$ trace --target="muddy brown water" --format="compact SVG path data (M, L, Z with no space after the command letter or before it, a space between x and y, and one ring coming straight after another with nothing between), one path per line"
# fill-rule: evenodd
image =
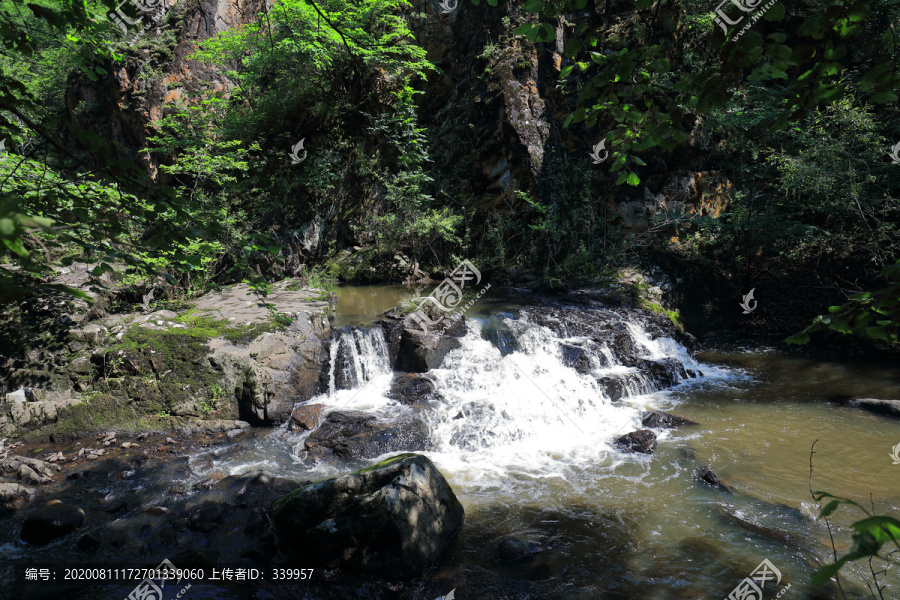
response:
M900 441L900 421L828 401L837 396L900 398L900 370L897 365L811 348L788 348L777 338L724 338L706 343L699 360L728 374L625 401L641 407L666 410L697 422L698 426L667 431L652 456L627 456L570 444L545 444L543 461L511 460L501 448L462 459L443 448L428 452L455 490L466 511L466 526L432 572L414 582L392 583L320 573L311 585L193 586L182 598L436 598L454 590L455 598L543 598L581 600L600 598L726 598L765 558L781 572L781 581L766 584L763 598L841 598L835 586L811 587L808 575L831 559L830 534L817 515L809 487L854 499L881 514L900 515L900 465L894 465L889 453ZM292 459L285 431L256 429L236 441L221 438L181 440L175 455L163 450L153 459L166 468L149 468L137 481L111 477L76 493L80 502L109 502L124 493L136 494L144 504L184 506L209 480L258 468L299 481L349 473L361 464L323 465L311 468ZM401 286L370 286L340 289L336 325L368 324L383 310L415 294ZM67 560L74 556L72 535L38 552L16 541L21 513L4 515L0 549L7 560ZM871 597L864 586L872 578L865 563L853 563L841 572L847 598ZM836 549L843 554L850 546L849 524L863 516L857 508L841 507L832 517ZM479 319L520 306L522 298L495 291L468 314ZM695 482L692 472L706 464L734 491L730 495ZM500 558L498 544L511 535L525 542L530 554L516 559ZM131 586L104 586L73 598L126 598ZM900 581L894 568L879 578L886 598L900 598ZM129 558L153 564L182 548L172 546ZM37 457L56 449L47 445L23 449ZM53 486L45 496L76 494ZM68 455L75 447L60 448Z

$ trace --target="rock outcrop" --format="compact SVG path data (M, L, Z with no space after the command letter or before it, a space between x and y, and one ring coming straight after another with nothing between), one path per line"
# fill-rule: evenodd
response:
M451 350L460 347L459 337L466 334L465 318L461 315L441 312L432 308L430 304L426 303L422 305L427 321L416 319L414 314L404 313L398 309L391 309L385 313L385 318L377 323L383 328L388 347L390 363L395 369L411 373L420 373L439 367L445 355Z
M60 337L60 346L44 360L48 370L19 368L13 360L3 366L10 375L0 390L9 401L0 403L0 435L15 437L34 430L67 435L121 425L146 417L168 419L160 427L204 430L203 420L224 431L288 420L295 403L311 398L316 393L322 368L328 359L325 341L331 332L326 309L334 300L319 290L303 289L290 278L272 286L266 302L274 307L275 314L243 285L232 286L193 300L185 311L156 310L108 315L89 322L90 314L70 314ZM9 384L18 384L21 390L10 389ZM81 402L87 394L91 404Z
M297 555L297 564L308 567L339 568L389 578L409 578L421 574L434 564L462 526L465 512L449 485L430 460L423 456L406 454L398 456L356 473L306 486L284 496L274 505L273 516L279 540Z

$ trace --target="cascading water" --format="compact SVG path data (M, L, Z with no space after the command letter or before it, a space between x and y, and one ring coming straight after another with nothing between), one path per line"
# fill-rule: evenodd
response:
M338 389L352 389L364 386L377 377L390 375L391 369L388 359L388 349L382 330L377 327L371 329L351 328L345 331L339 331L331 343L330 352L328 395L333 397Z
M640 428L641 411L648 402L648 395L663 386L645 365L649 364L668 372L667 384L699 374L702 368L682 345L667 337L652 338L639 323L626 321L614 313L601 310L535 318L523 310L521 317L499 316L486 322L469 319L467 334L460 339L461 346L446 355L441 367L426 374L436 385L437 394L427 405L416 407L415 412L429 426L433 451L428 454L449 471L517 471L548 475L558 473L561 467L596 462L598 448L616 454L608 444L617 436ZM343 330L332 342L328 392L309 401L326 405L328 410L362 410L390 419L413 410L388 397L391 377L387 346L381 328ZM583 314L603 319L604 327L615 321L617 340L644 363L628 366L598 333L600 325L572 320ZM292 438L296 455L308 433ZM719 374L716 370L703 365L706 376ZM573 366L572 354L578 355L579 364Z
M556 328L533 323L525 313L521 319L503 319L516 338L516 351L503 353L500 346L484 339L477 327L470 327L459 349L449 352L440 368L430 372L442 399L425 416L431 427L436 460L452 470L515 471L541 476L556 476L567 466L596 462L598 448L613 451L608 444L616 436L641 428L641 413L650 400L649 394L660 388L648 372L622 364L610 347L598 343L596 337L573 333L561 320ZM652 339L638 323L625 322L626 332L640 349L637 354L645 361L656 361L662 368L697 375L702 369L682 345L669 338ZM615 402L608 390L610 380L621 382L623 401ZM583 361L577 366L572 365L572 353L578 353ZM707 375L720 375L720 371L702 366Z

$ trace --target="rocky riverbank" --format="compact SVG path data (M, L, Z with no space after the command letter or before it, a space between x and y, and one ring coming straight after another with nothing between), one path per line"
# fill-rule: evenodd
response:
M295 403L315 395L321 371L327 357L326 341L331 332L328 317L333 311L333 299L319 290L302 289L293 279L276 284L264 302L245 285L237 285L182 304L179 310L147 310L96 315L94 308L70 304L70 311L52 313L53 332L42 345L5 357L2 368L3 401L0 405L0 436L10 439L61 439L113 429L135 432L205 427L207 422L231 421L236 427L286 422Z

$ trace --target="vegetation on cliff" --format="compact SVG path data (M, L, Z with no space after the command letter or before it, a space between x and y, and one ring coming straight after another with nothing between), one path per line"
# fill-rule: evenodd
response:
M886 156L900 135L897 124L896 4L885 0L766 4L752 20L694 1L602 5L584 0L530 0L521 6L496 2L461 4L454 17L421 12L405 1L280 0L269 11L247 2L248 22L198 42L188 62L207 64L226 77L156 102L136 161L89 128L79 85L110 95L115 77L129 77L135 90L176 83L166 69L197 5L189 3L146 15L127 2L119 8L139 25L123 32L108 14L118 6L111 0L21 3L1 2L0 129L8 151L0 155L0 272L4 302L13 301L47 282L55 265L88 260L96 275L125 269L128 284L164 280L185 291L240 280L262 283L296 271L298 262L327 266L330 274L349 280L414 279L449 268L469 256L493 276L596 280L664 253L681 270L715 274L733 294L746 289L762 274L815 290L790 310L819 312L829 305L880 298L871 321L842 323L836 329L896 342L897 294L889 268L898 258L898 166ZM466 138L482 124L462 121L489 91L503 101L504 121L491 137ZM436 107L427 102L454 76L448 61L471 63L474 89L454 91L456 105ZM507 143L497 133L515 130L522 164L496 167L467 162ZM681 199L674 183L681 173L717 173L718 186ZM484 48L461 55L453 48L453 26ZM553 110L518 105L523 93ZM481 169L502 172L477 185ZM606 162L599 168L589 157L591 149ZM811 330L834 323L824 316Z

